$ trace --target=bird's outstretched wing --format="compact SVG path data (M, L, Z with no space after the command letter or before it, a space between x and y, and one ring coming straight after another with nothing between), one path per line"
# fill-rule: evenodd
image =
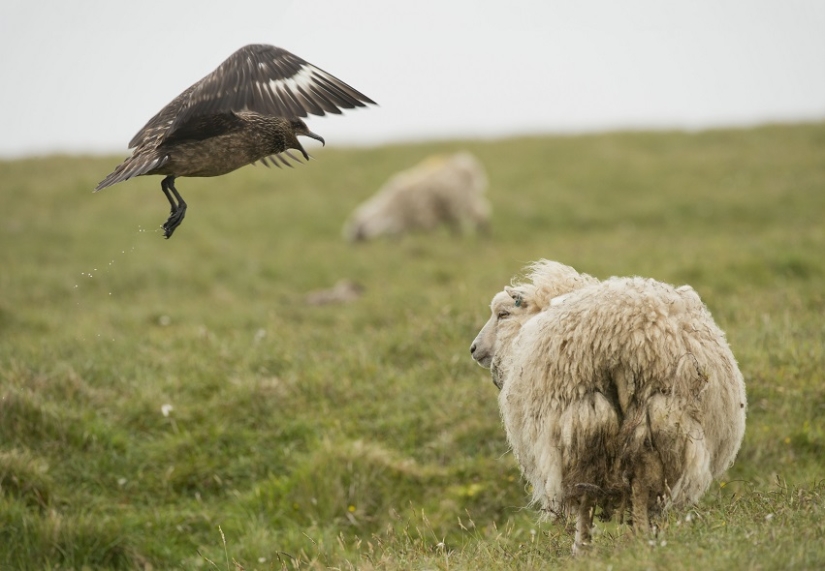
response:
M253 111L263 114L287 117L305 117L309 114L322 115L329 113L341 114L341 110L364 106L375 102L339 79L285 50L274 46L257 44L245 46L231 55L212 72L188 88L157 113L130 141L129 149L152 140L160 142L194 117L217 113Z

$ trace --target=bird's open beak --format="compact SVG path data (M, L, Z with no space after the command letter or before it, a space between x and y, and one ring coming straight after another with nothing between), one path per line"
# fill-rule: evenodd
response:
M310 131L304 133L300 133L301 135L309 137L320 141L324 145L325 143L324 138ZM307 161L311 158L298 141L298 146L297 150L299 150Z
M326 144L324 138L310 131L307 131L304 135L322 142L322 146Z

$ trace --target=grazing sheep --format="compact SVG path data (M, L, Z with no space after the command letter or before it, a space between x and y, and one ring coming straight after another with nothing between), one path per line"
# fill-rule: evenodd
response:
M620 521L629 507L635 531L648 531L651 518L667 507L694 503L734 461L744 435L746 404L744 381L729 346L696 292L689 285L676 288L649 278L612 278L603 282L559 263L543 260L529 267L529 282L506 288L491 300L492 315L471 345L472 356L480 365L491 369L494 384L500 389L499 404L508 439L525 477L533 487L533 500L548 517L577 514L574 554L589 545L594 510L600 507L603 520L618 512Z
M414 167L396 174L373 196L355 209L344 227L344 236L351 241L367 240L383 235L399 235L412 230L433 230L442 223L446 223L456 234L464 227L486 230L490 214L490 207L483 195L487 186L487 177L479 161L469 153L461 152L448 157L440 156L431 157Z

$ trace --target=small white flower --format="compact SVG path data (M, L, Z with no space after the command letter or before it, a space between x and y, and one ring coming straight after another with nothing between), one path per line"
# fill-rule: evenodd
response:
M173 406L170 404L163 404L161 407L161 411L164 417L168 417L170 413L174 410Z

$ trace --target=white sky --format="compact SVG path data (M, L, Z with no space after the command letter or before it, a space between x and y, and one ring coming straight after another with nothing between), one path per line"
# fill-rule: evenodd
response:
M332 117L310 118L310 127L333 145L370 144L398 141L631 128L697 128L825 118L825 0L419 0L403 3L390 0L183 0L1 0L0 7L0 158L56 152L102 152L127 154L126 143L155 112L245 43L270 43L289 50L347 82L378 102L380 106Z

